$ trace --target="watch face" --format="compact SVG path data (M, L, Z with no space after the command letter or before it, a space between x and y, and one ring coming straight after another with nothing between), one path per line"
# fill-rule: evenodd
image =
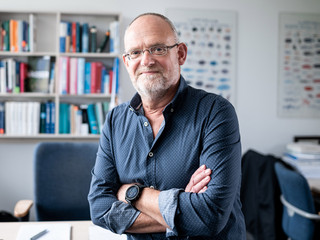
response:
M130 200L135 199L139 192L139 187L134 185L130 187L129 187L126 192L126 198L128 198Z

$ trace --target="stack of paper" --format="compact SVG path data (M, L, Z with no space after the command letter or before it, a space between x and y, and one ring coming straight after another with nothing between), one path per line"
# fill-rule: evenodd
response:
M47 229L47 233L42 236L40 240L70 240L71 238L71 224L65 223L55 223L53 224L30 224L22 225L19 230L17 237L17 240L29 240L34 236L39 233Z
M288 163L292 165L299 171L307 178L320 178L320 145L315 144L311 143L291 143L287 145L286 153L285 151L284 155L283 160Z
M110 231L95 225L91 225L93 226L89 226L89 240L104 240L108 239L117 240L125 240L127 239L126 234L120 235L114 233Z

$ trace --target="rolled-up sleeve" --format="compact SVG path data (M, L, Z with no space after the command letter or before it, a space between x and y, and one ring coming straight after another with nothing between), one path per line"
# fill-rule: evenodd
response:
M161 191L159 198L159 207L163 217L172 230L167 230L167 237L174 236L197 236L200 234L203 236L214 236L218 235L225 229L231 226L233 220L237 222L237 213L241 214L241 204L239 204L239 194L241 179L241 150L239 129L236 115L233 107L228 104L217 105L211 108L212 113L207 121L205 130L203 133L203 142L200 160L200 165L204 164L212 170L211 180L208 185L208 189L203 193L190 193L173 189L168 191Z
M88 197L90 208L90 212L93 223L116 233L121 234L132 225L140 213L140 212L130 205L118 200L116 196L117 192L121 185L113 157L112 150L109 140L110 138L110 129L108 117L104 127L100 139L100 145L97 153L96 162L92 172L92 177L90 189ZM109 119L111 114L109 114Z

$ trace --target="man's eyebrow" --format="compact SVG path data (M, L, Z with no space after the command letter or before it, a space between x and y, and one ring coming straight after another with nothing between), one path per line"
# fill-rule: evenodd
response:
M153 47L158 46L164 46L167 44L161 43L157 43L153 44L147 47L143 48L144 49ZM137 50L142 50L142 48L131 48L127 51L125 52L131 52Z

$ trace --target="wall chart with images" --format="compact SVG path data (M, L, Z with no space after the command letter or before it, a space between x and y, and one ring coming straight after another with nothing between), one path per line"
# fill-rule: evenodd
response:
M279 58L279 115L282 117L300 117L309 118L320 117L320 14L292 13L280 13L280 41L279 45L280 49Z
M236 12L228 11L203 10L189 9L167 9L166 14L173 22L177 29L179 35L180 41L186 43L188 50L187 59L185 63L181 68L182 75L191 86L215 93L222 96L230 101L235 106L236 95L236 38L237 34L236 23Z

